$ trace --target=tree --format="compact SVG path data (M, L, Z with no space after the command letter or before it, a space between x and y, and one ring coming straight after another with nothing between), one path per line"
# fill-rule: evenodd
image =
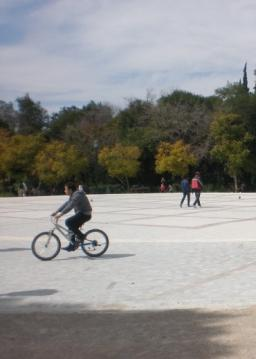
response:
M5 158L7 150L8 150L11 136L10 132L6 129L4 128L0 128L0 177L3 179L6 173L6 163Z
M188 92L182 91L174 91L172 94L161 97L155 110L154 117L152 121L153 126L157 129L161 136L159 143L160 142L166 142L173 143L181 139L186 143L191 145L198 159L206 157L209 147L209 129L215 108L217 108L220 101L215 97L207 98L202 96L194 95Z
M82 110L74 106L70 106L72 107L66 107L62 108L59 112L52 115L52 118L50 123L49 124L49 135L51 138L58 139L63 139L63 134L67 127L70 126L75 126L81 120L82 114Z
M14 110L13 105L12 103L7 103L3 101L0 101L0 127L5 128L13 132L15 132L15 131L17 127L17 122L18 116L17 111Z
M44 146L45 147L37 154L35 164L35 172L41 182L47 185L56 185L60 184L69 179L77 177L84 171L87 165L87 161L86 157L79 152L74 145L68 145L62 142L58 141L54 141Z
M99 153L98 158L99 162L107 171L110 177L116 178L120 181L122 185L126 186L127 190L129 190L129 177L135 177L138 172L140 164L138 160L140 156L140 149L136 146L126 146L119 144L114 145L116 146L110 147L104 147Z
M254 80L254 85L253 90L254 88L254 94L256 94L256 80ZM254 70L254 75L256 78L256 70Z
M55 113L52 117L49 128L49 134L51 138L60 139L67 141L72 141L75 132L80 135L75 139L81 141L81 131L83 132L82 134L90 137L92 130L90 129L101 127L112 119L112 110L110 106L99 103L97 104L92 101L86 106L81 107L83 108L78 108L74 106L70 107L64 107L59 113ZM90 133L88 135L86 130L89 129Z
M222 114L216 117L211 126L211 134L214 140L214 145L211 151L211 154L214 158L223 163L228 174L233 178L235 191L237 192L238 188L238 177L245 169L246 161L248 161L250 154L249 145L253 138L244 125L244 121L239 115L230 113L232 114Z
M242 84L244 88L247 93L249 92L248 84L247 73L247 63L246 61L243 71L243 80Z
M19 134L25 135L39 133L43 128L43 127L48 125L48 115L46 110L41 106L39 102L34 102L30 97L28 93L23 97L17 98L18 108L18 124L17 129Z
M157 150L157 153L155 158L156 172L160 174L167 172L171 173L175 176L185 176L188 172L190 166L194 166L197 161L195 156L190 149L190 145L185 144L182 140L178 140L173 144L165 142L161 142Z
M5 138L5 143L0 154L1 172L4 179L9 182L14 183L18 183L24 181L30 180L33 176L33 169L35 157L38 152L43 144L44 140L41 135L16 135L10 136L6 135L9 136Z

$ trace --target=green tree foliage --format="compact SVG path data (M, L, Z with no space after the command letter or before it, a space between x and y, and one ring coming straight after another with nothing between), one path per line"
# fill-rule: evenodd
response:
M231 113L235 113L243 116L244 119L248 118L248 113L250 109L250 95L241 82L237 82L233 83L228 83L225 87L219 88L215 90L216 95L221 101L220 108L222 112Z
M46 110L41 106L39 102L34 102L27 93L25 96L16 99L18 106L18 118L17 129L18 133L23 135L34 134L40 132L48 123L48 115Z
M13 132L15 132L15 131L17 127L17 123L18 115L17 111L14 110L13 105L12 103L7 103L3 101L0 101L0 127L3 128L7 129Z
M42 146L44 141L43 137L39 134L40 135L18 135L10 136L7 134L3 140L4 141L4 145L0 154L1 171L5 178L8 182L16 183L27 180L33 177L34 164L35 156Z
M77 149L74 145L68 145L62 142L58 141L54 141L45 145L43 149L37 154L35 164L35 172L41 182L47 185L57 185L62 183L70 179L79 178L80 174L86 169L87 165L87 159Z
M85 150L87 154L94 151L95 140L99 145L104 145L108 141L108 137L106 134L107 130L107 126L111 123L112 117L112 111L110 107L105 105L99 104L91 103L87 106L83 107L81 115L78 122L73 126L68 125L63 132L63 139L67 142L74 143L74 140L82 151Z
M96 137L100 134L103 136L102 129L106 123L109 123L112 118L112 110L110 106L104 105L100 103L97 104L92 101L88 105L81 108L81 109L74 106L68 107L63 108L60 112L53 115L52 120L49 127L49 134L51 138L55 138L64 140L68 142L78 141L77 144L82 143L82 147L88 142L93 142L95 137ZM94 137L92 140L91 137Z
M253 138L251 134L245 128L243 119L238 115L230 113L232 114L222 114L216 117L211 126L211 133L214 140L214 145L211 151L213 157L223 163L228 174L233 178L235 191L238 191L238 176L241 175L245 168L246 163L249 159L250 154L249 145Z
M155 127L161 134L161 141L170 142L172 143L181 139L192 146L194 152L199 159L201 159L206 156L209 149L209 128L212 121L214 111L218 104L218 100L214 97L206 98L183 91L174 91L172 94L164 96L159 99L154 118L153 123Z
M5 128L0 128L0 174L2 181L6 173L6 165L5 156L8 150L11 136L10 132Z
M182 140L178 140L173 144L165 142L161 142L157 150L156 158L155 162L156 168L156 172L160 174L167 172L172 174L174 176L178 176L182 177L188 174L190 166L194 166L197 163L196 156L191 152L190 145L185 144Z
M196 106L200 106L204 105L205 106L209 109L211 110L215 107L218 102L218 98L216 96L212 96L206 97L194 94L190 92L181 90L176 90L169 94L164 95L157 101L161 105L172 105L176 106L185 105L191 108L193 108Z
M107 147L102 148L98 156L99 163L106 169L110 177L117 178L122 184L126 186L127 190L129 190L129 178L135 177L138 172L140 164L139 162L140 152L139 148L136 146L125 146L120 144L116 144L115 146L111 148Z
M70 106L72 107L66 107L62 108L59 112L52 115L52 119L49 125L49 136L52 138L57 139L61 139L65 136L62 135L68 126L72 127L76 125L80 120L82 116L82 110L74 106Z

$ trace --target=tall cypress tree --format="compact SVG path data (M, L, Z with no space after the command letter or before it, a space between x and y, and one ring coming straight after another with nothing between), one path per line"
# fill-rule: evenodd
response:
M253 89L254 87L254 94L256 94L256 79L255 82ZM256 78L256 68L254 71L254 75Z
M242 84L244 88L246 91L247 92L249 92L248 84L247 73L247 61L244 66L243 73L243 80Z

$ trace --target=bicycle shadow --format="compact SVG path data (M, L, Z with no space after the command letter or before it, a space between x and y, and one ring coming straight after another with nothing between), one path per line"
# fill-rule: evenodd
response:
M108 260L124 258L132 257L136 255L137 254L129 253L117 253L113 254L105 254L99 257L90 257L85 255L81 255L74 257L74 256L67 258L55 259L58 261L63 261L80 259L97 260Z
M21 297L38 296L47 296L52 295L58 293L58 290L54 289L38 289L36 290L22 291L18 291L6 293L0 294L0 297Z
M32 249L30 248L19 248L13 247L15 248L8 248L0 249L0 252L9 252L28 251Z

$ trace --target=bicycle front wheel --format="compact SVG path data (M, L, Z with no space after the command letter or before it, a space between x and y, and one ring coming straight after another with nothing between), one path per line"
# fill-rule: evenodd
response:
M108 248L109 244L109 240L107 234L101 230L97 229L93 229L86 232L84 240L81 243L81 247L82 249L85 253L86 254L91 257L98 257L105 253Z
M61 248L61 244L60 240L57 235L56 235L50 231L48 232L43 232L39 234L33 239L31 248L33 253L38 259L46 261L55 258L59 253Z

